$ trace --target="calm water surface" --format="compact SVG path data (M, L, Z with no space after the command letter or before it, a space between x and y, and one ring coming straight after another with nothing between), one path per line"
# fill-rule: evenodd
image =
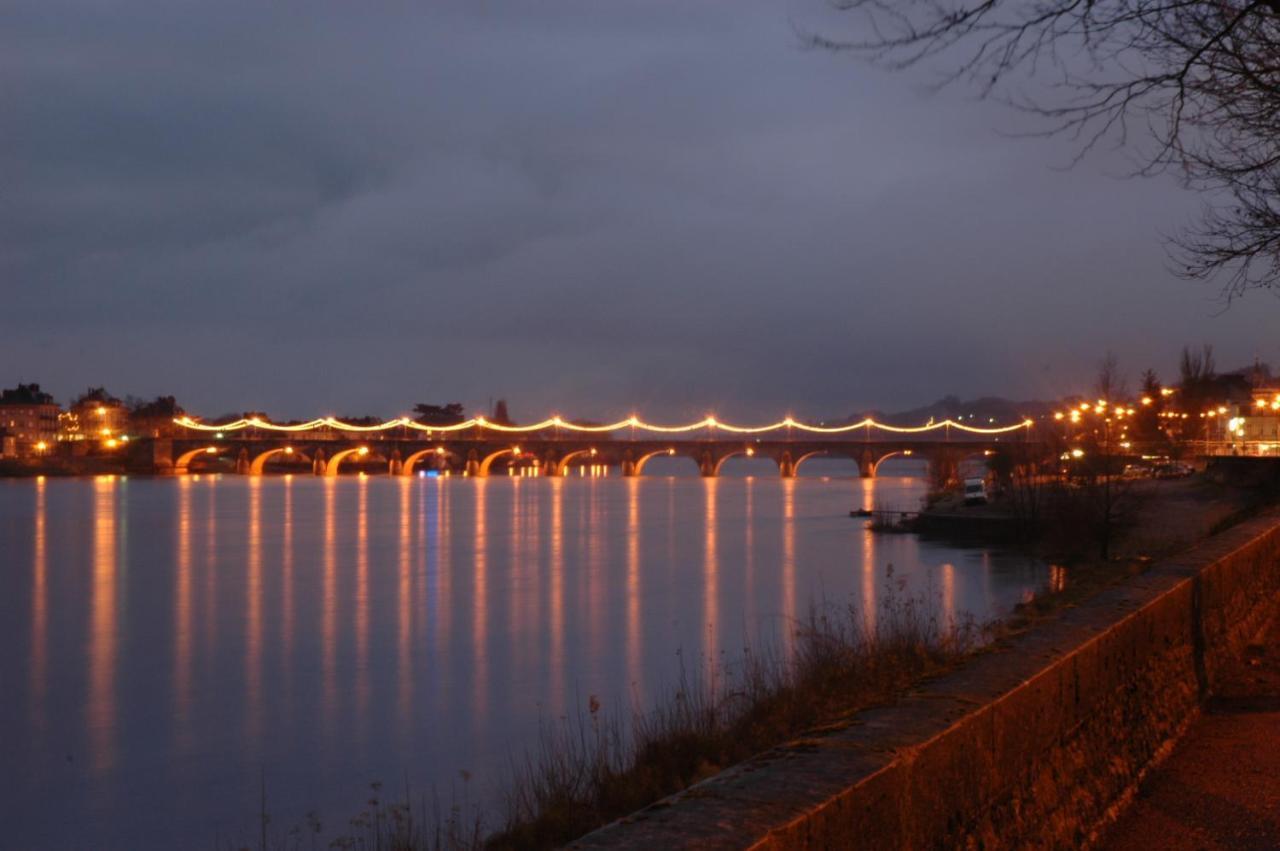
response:
M885 566L951 613L998 614L1043 587L1048 568L1022 557L867 533L847 512L858 505L915 506L923 486L917 477L776 479L774 475L718 478L449 479L213 477L0 481L0 847L123 849L213 847L215 840L251 836L263 776L276 825L298 822L313 809L326 825L340 826L361 807L370 780L484 799L496 795L511 753L535 739L541 721L579 710L595 694L608 707L625 707L672 683L683 660L732 658L745 642L786 641L787 625L816 601L851 602L871 612L888 587Z

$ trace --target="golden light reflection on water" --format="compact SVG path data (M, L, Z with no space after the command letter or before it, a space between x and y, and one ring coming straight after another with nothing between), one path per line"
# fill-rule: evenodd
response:
M526 569L531 566L531 560L525 559L521 547L524 530L524 519L521 502L522 484L523 475L516 476L513 468L509 468L511 475L508 495L510 510L507 527L507 539L505 548L507 553L507 575L512 586L520 588L524 584ZM523 668L526 663L527 646L514 638L523 632L528 598L527 592L522 599L511 600L506 626L508 652L514 654L517 666Z
M369 576L369 542L368 477L361 474L358 478L356 573L355 615L356 671L355 686L358 712L357 717L362 720L367 719L367 710L369 698L369 615L370 599ZM363 742L365 728L362 722L359 728Z
M558 476L549 480L551 495L550 556L550 574L551 596L549 632L550 636L550 668L552 683L552 693L556 702L553 706L553 711L558 714L563 712L564 674L565 661L564 656L565 623L564 618L564 557L563 518L564 480Z
M206 517L205 554L204 566L205 574L204 603L204 635L206 652L212 654L215 648L217 619L216 614L217 601L218 567L217 476L207 476L208 502Z
M528 606L536 625L541 623L544 609L543 605L544 585L547 578L543 569L542 537L543 533L541 508L545 500L546 487L544 482L536 482L537 488L528 490L529 497L526 501L524 510L528 513L528 528L526 552L531 568L531 589ZM540 652L529 642L531 652Z
M526 589L515 602L517 617L512 635L516 654L521 668L526 668L537 663L542 650L538 643L527 638L541 629L543 575L541 545L541 518L539 508L546 492L543 481L534 481L521 485L518 478L513 491L516 497L513 501L513 529L519 530L513 535L511 553L511 572Z
M745 564L745 599L755 602L755 556L754 547L755 523L754 500L755 479L752 477L747 479L744 486L745 492L744 554Z
M452 511L451 488L446 478L437 478L435 490L436 499L435 528L435 602L432 608L436 623L436 645L442 658L448 656L452 635L452 615L454 603L453 587L451 530L452 526Z
M177 724L176 734L181 746L185 748L190 745L190 704L191 700L193 627L192 620L192 543L191 504L193 483L186 477L180 477L178 484L178 507L176 537L176 584L174 602L174 713Z
M1050 593L1060 593L1066 590L1067 584L1067 572L1066 568L1060 565L1051 565L1049 569L1049 579L1047 587Z
M249 735L255 740L261 736L262 699L263 558L262 549L262 478L257 476L248 478L248 541L246 586L245 590L247 609L244 664L245 668L247 724Z
M322 614L321 640L322 650L323 715L327 732L331 732L337 708L336 651L337 636L336 537L336 490L338 483L337 477L323 477L324 517L321 602Z
M280 620L281 634L280 640L283 676L287 684L292 681L295 626L294 569L294 555L293 502L294 476L288 473L284 478L281 538L282 542L281 561L281 616ZM289 687L286 692L291 696L294 691Z
M488 551L487 485L484 478L475 478L474 483L475 503L473 587L473 615L472 656L474 665L475 705L479 714L483 715L487 697L488 662L487 653L487 595Z
M94 480L94 546L92 570L91 615L88 655L89 686L86 710L92 765L97 773L111 768L115 758L117 622L116 591L117 572L116 483L113 476L100 476Z
M717 547L717 496L718 478L704 478L704 595L703 627L706 632L706 657L708 674L714 676L717 672L719 613L719 571Z
M781 572L783 619L786 627L783 633L784 651L788 659L792 657L794 650L794 633L797 619L796 598L795 492L796 478L786 478L781 481L783 511L782 536L783 542Z
M633 477L626 480L628 499L627 508L626 575L627 607L626 623L628 668L632 683L642 689L640 680L641 662L641 613L640 524L640 478Z
M876 554L877 533L865 528L861 531L862 553L859 567L861 579L860 594L863 620L869 633L877 629L878 605L876 594L877 552Z
M607 533L604 521L600 490L602 483L594 476L585 484L588 494L586 522L582 528L587 554L587 563L585 569L587 587L585 603L589 619L589 630L586 640L591 646L598 647L604 646L606 605L608 590L605 572L606 554L605 543ZM604 655L598 652L591 655L593 676L600 676Z
M48 576L46 493L46 480L43 475L36 478L34 517L34 538L32 576L32 594L30 712L34 725L43 731L46 722L44 704L47 688L48 644Z
M956 619L956 567L950 563L945 563L940 567L941 589L941 602L943 623L947 627L954 626Z
M397 612L397 696L398 718L402 731L408 723L411 713L412 660L412 584L413 564L412 559L413 549L411 499L413 494L414 480L406 476L398 479L399 495L399 540Z

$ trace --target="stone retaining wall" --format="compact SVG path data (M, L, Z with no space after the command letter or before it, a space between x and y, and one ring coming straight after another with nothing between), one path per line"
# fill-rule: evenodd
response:
M1280 514L1242 523L1179 558L1164 563L976 659L962 669L927 684L894 706L861 713L853 726L774 749L574 843L575 848L1074 848L1088 845L1118 803L1133 790L1147 767L1185 730L1212 689L1219 670L1280 607Z

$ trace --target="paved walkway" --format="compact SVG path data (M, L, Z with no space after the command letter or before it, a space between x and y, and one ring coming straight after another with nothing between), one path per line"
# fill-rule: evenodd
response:
M1280 849L1280 619L1276 620L1223 681L1222 688L1167 761L1149 775L1129 809L1103 839L1100 847L1109 851L1231 849Z

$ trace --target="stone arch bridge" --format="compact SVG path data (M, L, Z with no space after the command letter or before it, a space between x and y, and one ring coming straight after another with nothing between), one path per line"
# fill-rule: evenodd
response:
M613 439L588 436L486 435L474 437L446 436L418 439L385 435L319 435L229 434L220 439L207 435L155 440L154 457L157 470L179 474L214 470L256 475L277 471L308 472L332 477L355 468L384 470L391 475L413 475L425 469L483 478L494 473L562 477L578 466L616 469L624 476L640 476L654 458L668 456L689 459L704 477L717 477L727 459L738 457L766 458L774 462L781 477L794 477L803 464L815 457L852 458L863 477L874 477L882 462L897 456L926 460L933 477L948 480L956 478L962 461L988 456L1001 446L1038 446L1024 435L943 440L896 437L868 439L683 438L673 439Z

